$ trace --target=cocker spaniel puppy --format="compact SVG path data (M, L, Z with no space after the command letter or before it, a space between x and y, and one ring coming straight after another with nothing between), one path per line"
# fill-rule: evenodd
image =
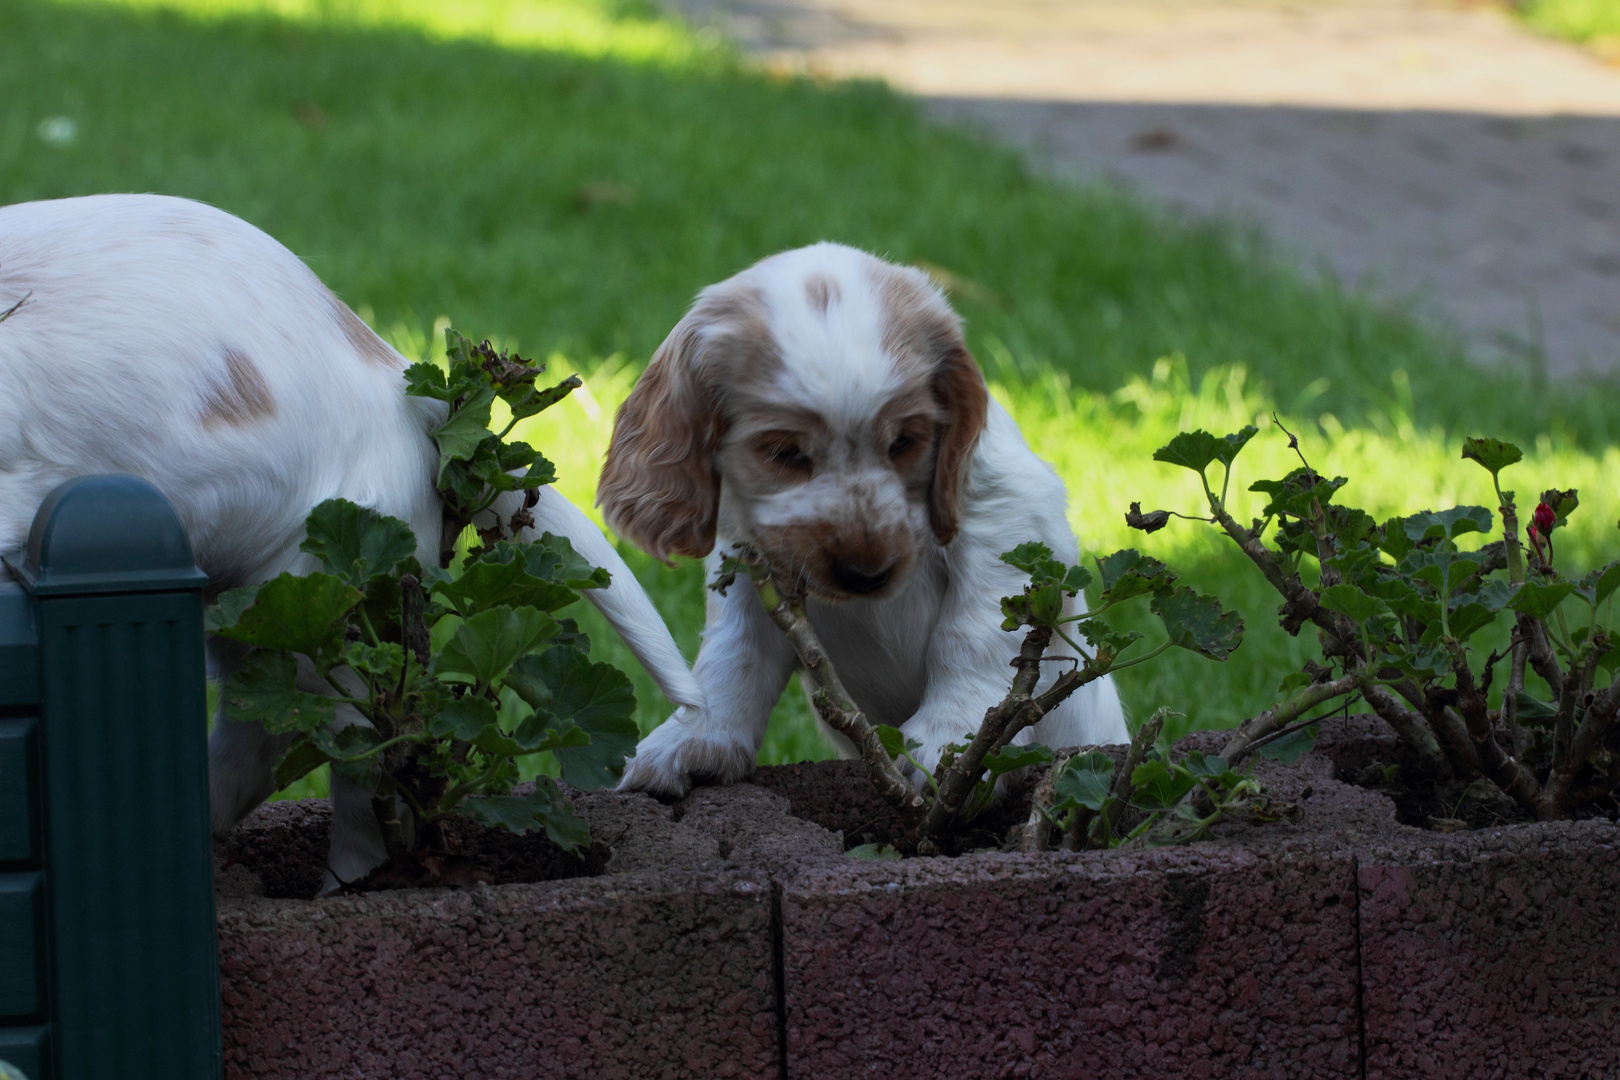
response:
M810 619L853 698L872 721L894 725L923 745L918 762L932 769L944 745L975 731L986 709L1006 695L1022 634L1001 631L1000 597L1020 591L1025 579L998 556L1023 541L1044 541L1060 558L1077 559L1062 482L1027 446L1011 417L991 399L952 310L924 273L825 242L774 256L704 291L661 346L618 414L597 497L612 527L658 557L711 555L710 572L729 543L750 542L807 585ZM765 614L751 586L741 576L724 597L711 594L703 643L694 670L707 702L679 709L641 743L624 776L624 788L681 794L697 779L736 781L751 771L772 709L797 663L791 647ZM1086 686L1025 736L1054 747L1127 741L1120 699L1111 680Z
M417 535L421 563L436 566L443 538L443 511L434 483L439 456L429 432L444 419L445 405L404 394L405 358L380 339L288 249L241 219L196 202L159 196L110 195L0 206L0 312L9 312L0 323L0 550L21 548L41 499L61 481L89 473L130 473L148 479L173 503L213 591L318 568L299 547L309 510L327 498L343 498L406 521ZM649 598L595 525L555 490L543 488L532 512L536 529L568 537L582 556L613 574L610 588L588 592L672 700L697 708L702 694ZM271 768L290 738L220 718L209 745L213 831L226 834L276 787ZM367 790L333 775L334 827L328 885L362 877L386 857ZM242 659L242 650L211 641L215 671L222 675ZM508 518L522 496L511 492L494 509ZM357 722L358 714L341 705L337 722ZM319 679L303 688L329 691Z

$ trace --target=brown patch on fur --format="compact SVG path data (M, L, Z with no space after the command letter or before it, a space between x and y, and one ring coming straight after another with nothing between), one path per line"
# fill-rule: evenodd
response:
M331 315L350 344L363 358L372 363L389 369L400 370L405 366L405 360L332 292L327 290Z
M930 524L939 542L948 545L959 529L960 489L968 463L987 418L988 396L983 377L962 336L959 320L921 270L880 264L872 271L885 317L882 346L902 372L920 368L927 371L932 395L943 414L937 422L935 439L937 448L930 502Z
M236 426L244 426L276 415L276 404L262 373L250 358L234 349L226 347L223 354L226 372L224 380L213 383L204 398L201 418L205 426L211 428L221 423Z
M983 376L969 350L963 345L947 354L936 370L933 385L935 395L948 418L937 426L937 450L930 504L930 524L940 544L949 544L959 528L961 489L968 464L987 419L988 395Z
M599 484L597 501L613 529L664 561L677 554L700 557L712 550L716 536L720 482L715 456L727 428L727 396L770 378L781 362L767 323L763 301L755 290L724 283L707 290L661 345L618 412Z
M808 303L819 313L825 315L832 303L838 302L841 298L841 291L837 281L824 274L813 274L805 280L804 286Z

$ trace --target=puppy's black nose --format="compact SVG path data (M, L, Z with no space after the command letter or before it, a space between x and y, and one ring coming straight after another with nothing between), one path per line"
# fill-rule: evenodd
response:
M834 562L832 566L832 574L839 587L850 594L865 595L873 593L884 587L892 576L893 566L887 567L875 573L869 573L848 563Z

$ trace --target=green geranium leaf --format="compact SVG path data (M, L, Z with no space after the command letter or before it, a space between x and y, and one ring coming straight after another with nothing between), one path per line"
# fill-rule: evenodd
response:
M327 764L330 758L314 744L308 735L301 735L279 756L273 767L276 789L283 790L321 766Z
M577 594L566 586L532 576L521 559L502 562L482 557L476 561L469 560L459 577L436 580L430 590L434 599L465 618L497 606L528 607L544 611L554 611L576 600Z
M983 768L987 770L989 779L993 781L1006 773L1035 764L1050 763L1053 759L1052 751L1048 747L1038 744L1030 744L1022 746L1009 745L986 755L983 760Z
M445 646L435 662L438 674L460 674L469 676L481 685L489 685L501 679L518 658L532 652L557 633L559 625L549 615L536 609L498 606L466 618Z
M1412 540L1407 536L1405 529L1405 518L1393 517L1384 522L1379 530L1378 547L1398 562L1402 560L1414 547Z
M389 573L403 561L414 556L417 546L416 538L405 522L340 499L329 499L317 505L306 520L306 538L299 547L319 559L324 570L357 588L364 589L372 578Z
M363 599L360 590L331 575L318 573L300 578L286 572L259 587L252 605L239 613L230 627L215 624L213 632L264 649L283 649L317 658L324 652L335 653L347 624L349 612Z
M1574 583L1562 581L1546 585L1530 582L1521 585L1508 606L1514 611L1538 619L1546 619L1575 589Z
M1236 612L1223 610L1218 600L1213 597L1200 594L1184 585L1171 588L1162 588L1154 593L1151 608L1164 625L1172 644L1222 662L1241 644L1244 628L1243 620Z
M615 785L623 773L625 759L633 755L640 733L634 719L636 704L633 688L627 676L609 664L594 663L574 648L552 647L539 654L519 658L504 681L559 732L570 727L586 736L585 742L572 742L554 749L565 782L584 791Z
M1089 571L1080 566L1070 566L1055 558L1048 546L1037 542L1027 542L1000 556L1002 561L1030 575L1032 588L1050 585L1056 586L1070 595L1074 595L1089 585L1092 579Z
M521 393L503 395L514 419L521 420L550 408L565 398L574 390L583 385L579 375L572 375L552 387L540 389L530 385Z
M1250 491L1268 494L1271 498L1261 512L1267 517L1280 515L1300 519L1314 519L1318 503L1325 510L1336 492L1348 482L1344 477L1328 479L1302 466L1295 469L1280 480L1259 480L1250 485Z
M1006 631L1013 631L1024 625L1035 625L1035 617L1032 613L1028 594L1019 594L1014 596L1003 597L1001 601L1001 610L1004 616L1001 628Z
M1254 754L1284 764L1292 764L1314 747L1318 734L1318 725L1311 725L1296 730L1255 748Z
M441 425L433 429L431 434L439 448L442 461L470 461L481 447L487 447L492 459L500 442L488 429L495 390L486 386L473 390Z
M611 578L607 570L593 566L575 551L569 539L547 532L524 544L511 545L514 551L520 552L528 572L531 576L579 590L608 587ZM506 545L496 545L498 550Z
M352 724L336 730L324 725L307 734L312 745L328 756L332 773L366 786L376 783L378 775L378 761L373 753L379 741L374 730L364 725Z
M404 374L407 394L448 402L464 397L480 388L482 380L472 373L464 370L457 370L450 374L436 364L429 362L418 362L407 367Z
M251 652L239 667L228 676L222 691L225 719L239 723L259 723L271 734L312 731L334 720L335 703L330 697L298 690L297 685L297 664L293 655L279 650L260 649Z
M1523 456L1521 450L1513 444L1495 438L1465 438L1461 455L1465 459L1476 461L1489 471L1494 478L1504 468L1521 461Z
M404 649L399 645L388 641L374 647L357 640L349 644L341 653L340 662L358 672L374 676L384 683L393 683L398 680L404 664Z
M1153 454L1154 460L1179 465L1202 474L1211 462L1218 461L1229 467L1237 455L1258 431L1252 424L1237 432L1221 437L1217 437L1203 430L1179 434Z
M1139 765L1132 774L1133 795L1131 802L1142 809L1154 812L1170 809L1186 795L1196 784L1194 776L1185 769L1173 767L1160 758L1153 757Z
M1484 583L1473 598L1493 613L1509 606L1516 595L1517 587L1510 582L1498 579L1493 579Z
M1342 613L1358 623L1363 622L1386 610L1387 606L1383 601L1366 593L1353 585L1341 584L1324 589L1320 596L1320 605L1330 610Z
M1520 691L1516 696L1517 707L1516 718L1521 723L1537 726L1549 725L1557 718L1558 710L1554 704L1544 702Z
M1116 603L1172 584L1177 577L1159 560L1143 555L1135 549L1123 549L1097 560L1102 586L1102 602Z
M571 852L590 842L588 825L574 813L572 806L549 777L538 777L534 791L527 795L509 795L467 799L458 810L461 814L482 825L504 828L514 833L523 834L543 829L550 839L566 850Z
M235 627L244 612L251 608L256 599L260 586L256 584L229 590L219 595L214 604L205 611L204 628L208 633L221 633Z
M1119 656L1135 642L1144 636L1138 631L1119 631L1100 617L1093 617L1076 624L1076 629L1096 651L1100 661L1108 662Z
M1473 634L1495 622L1497 613L1486 606L1467 598L1461 598L1448 613L1448 621L1453 637L1460 641L1467 641Z
M1093 750L1072 756L1054 783L1054 791L1058 801L1053 809L1064 810L1080 807L1096 811L1102 810L1110 795L1116 764L1108 754Z
M431 711L428 726L429 733L436 737L472 743L486 728L497 727L497 710L495 704L481 695L468 694L459 698L448 697L437 704L437 708Z
M1438 512L1426 511L1405 518L1403 527L1406 537L1415 543L1440 538L1454 540L1459 536L1474 532L1490 533L1494 519L1491 511L1483 507L1473 506L1461 506Z
M1278 683L1278 693L1282 695L1285 700L1293 695L1295 691L1302 689L1313 684L1314 680L1310 674L1302 671L1294 671L1284 676Z
M893 845L885 843L870 843L856 846L848 850L845 854L852 859L871 861L896 861L902 858L901 854Z
M1620 585L1620 562L1616 562L1588 573L1576 584L1576 590L1591 603L1602 604Z
M892 759L898 758L907 751L907 744L903 733L897 728L891 725L877 724L874 728L886 754Z

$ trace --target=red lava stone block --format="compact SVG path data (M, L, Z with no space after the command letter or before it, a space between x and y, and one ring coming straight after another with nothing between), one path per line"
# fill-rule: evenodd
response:
M792 1078L906 1077L1197 1078L1307 1078L1359 1076L1354 868L1349 853L1274 852L1265 858L1239 848L1212 845L1194 849L1033 856L983 855L889 863L806 863L783 878L781 897L788 1076Z
M1368 1080L1479 1080L1527 1077L1620 1077L1620 829L1607 822L1536 825L1437 836L1409 830L1404 842L1369 843L1358 855Z
M773 1077L780 1074L773 971L770 879L758 871L724 870L710 873L669 871L458 891L417 890L310 901L225 898L220 901L219 933L227 1079L357 1077L396 1080L475 1080L590 1077L594 1080L650 1080L692 1077Z

